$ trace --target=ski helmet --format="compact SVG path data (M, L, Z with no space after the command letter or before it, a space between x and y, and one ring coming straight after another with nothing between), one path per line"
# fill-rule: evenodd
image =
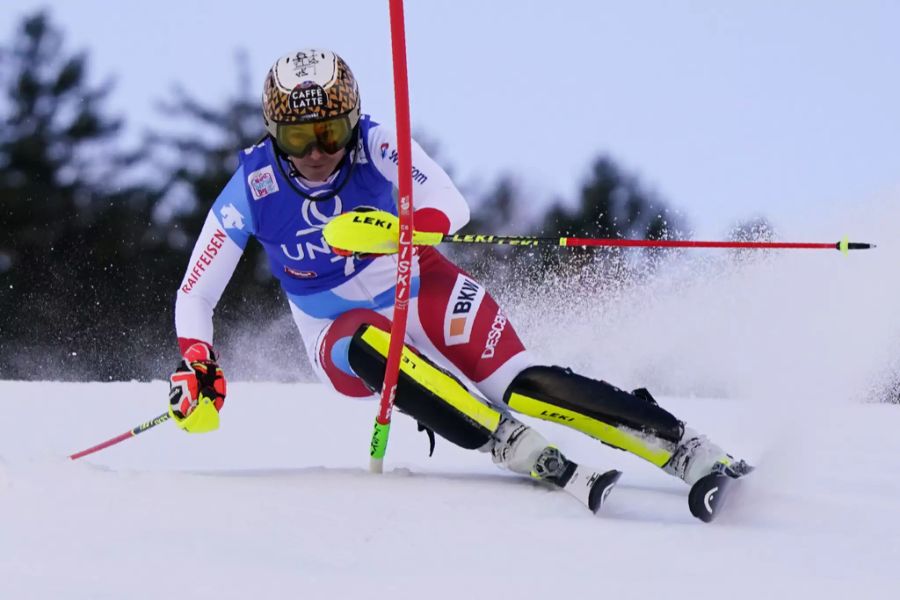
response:
M321 49L306 49L279 58L267 73L262 98L264 122L268 132L282 151L295 156L305 156L317 145L322 151L332 154L347 146L351 141L360 116L360 101L357 83L348 65L334 52Z

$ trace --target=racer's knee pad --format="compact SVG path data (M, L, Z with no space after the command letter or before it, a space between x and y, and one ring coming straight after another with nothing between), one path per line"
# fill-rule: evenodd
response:
M439 435L459 446L469 449L476 449L485 446L499 426L501 413L477 399L455 378L409 348L404 346L395 402L396 407ZM360 326L353 336L349 349L349 363L355 374L361 378L372 391L381 391L389 345L389 333L375 326L365 324Z
M615 387L606 382L584 377L562 367L534 366L525 369L515 377L505 393L504 400L511 409L530 416L562 424L587 434L607 444L633 453L659 466L665 464L671 457L677 443L682 437L684 424L672 414L658 406L646 390L629 393Z

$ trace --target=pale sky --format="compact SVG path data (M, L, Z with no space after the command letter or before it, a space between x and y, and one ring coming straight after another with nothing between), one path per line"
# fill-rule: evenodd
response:
M453 166L459 184L492 182L502 171L517 174L536 205L561 197L575 198L593 156L608 152L676 208L685 211L699 237L721 236L732 221L763 214L793 234L820 211L833 211L900 187L900 1L851 1L570 1L406 0L412 127L440 143L441 160ZM46 2L6 0L0 6L0 40L8 41L21 15L46 5L67 36L67 49L89 49L94 81L113 74L118 82L108 107L125 115L132 132L172 126L153 106L177 81L194 95L212 101L230 94L236 85L234 51L247 50L257 95L268 67L279 56L311 45L332 48L345 58L360 81L363 110L382 122L394 122L387 0L216 2L156 0L124 2L81 0Z

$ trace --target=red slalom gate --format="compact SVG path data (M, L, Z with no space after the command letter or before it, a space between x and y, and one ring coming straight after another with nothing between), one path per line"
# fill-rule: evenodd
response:
M399 228L398 264L394 308L389 348L378 414L376 418L370 448L370 471L381 474L389 436L392 412L399 375L400 361L404 344L409 303L413 250L412 242L413 220L411 139L403 0L389 0L398 154L399 183L398 204Z

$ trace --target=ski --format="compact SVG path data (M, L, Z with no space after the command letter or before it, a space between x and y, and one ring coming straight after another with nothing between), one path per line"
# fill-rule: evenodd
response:
M621 475L620 471L615 470L601 471L580 465L566 458L553 446L547 446L537 458L531 474L536 479L549 482L569 493L590 510L594 513L598 512Z
M724 507L729 496L742 476L752 471L752 467L743 461L739 462L729 467L722 467L701 478L691 487L688 500L690 510L693 516L707 523L713 521Z
M561 488L576 498L590 510L594 513L598 512L622 474L619 470L610 470L605 472L597 471L570 462L574 469Z
M723 473L710 473L699 480L692 486L689 495L689 507L692 515L704 522L711 522L718 514L724 505L730 489L735 479Z

